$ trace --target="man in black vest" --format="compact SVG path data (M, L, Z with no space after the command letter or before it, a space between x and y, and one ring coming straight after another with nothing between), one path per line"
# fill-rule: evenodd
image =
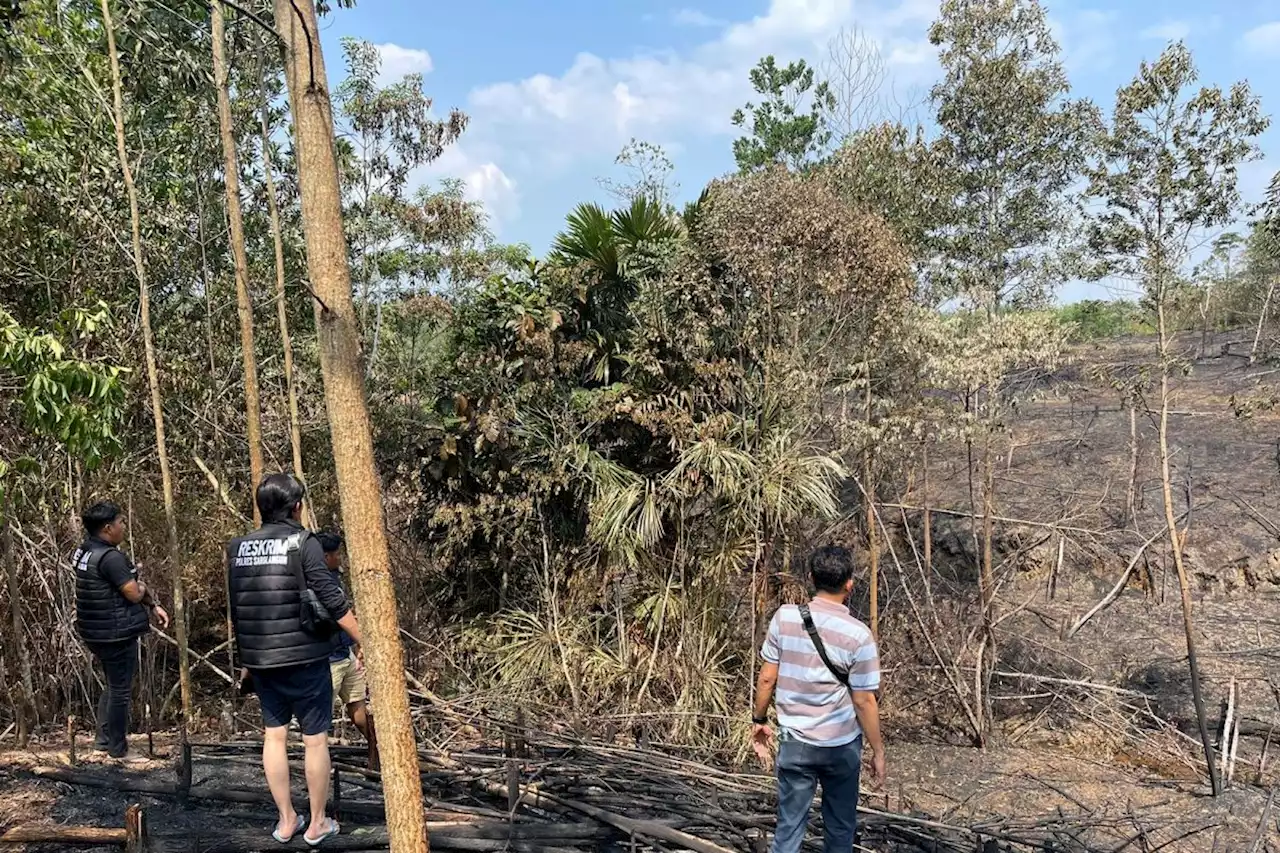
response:
M74 554L72 563L76 579L76 628L85 644L101 663L107 684L98 702L96 749L107 752L113 758L126 759L131 690L138 663L138 638L149 630L149 610L163 627L169 627L168 613L154 601L147 585L138 579L136 567L118 547L125 539L125 518L119 507L112 502L99 502L86 509L81 517L88 537Z
M279 822L272 836L283 844L304 829L304 840L313 846L338 832L338 824L326 816L330 767L327 737L332 721L332 684L329 666L330 638L317 636L302 627L303 590L310 589L337 624L359 644L360 630L342 588L327 567L321 545L300 523L305 489L297 479L284 473L266 477L256 490L256 502L264 523L260 529L228 543L227 556L232 617L241 664L251 673L261 705L265 730L263 761L268 786L279 811ZM310 823L296 813L291 800L286 742L289 722L297 718L305 748L304 766L311 808Z

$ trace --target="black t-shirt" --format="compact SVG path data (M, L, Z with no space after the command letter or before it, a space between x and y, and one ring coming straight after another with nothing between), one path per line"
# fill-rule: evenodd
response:
M128 582L137 580L137 570L129 558L117 548L113 547L103 555L98 566L99 574L118 590ZM96 541L109 546L107 542L96 537L91 537Z

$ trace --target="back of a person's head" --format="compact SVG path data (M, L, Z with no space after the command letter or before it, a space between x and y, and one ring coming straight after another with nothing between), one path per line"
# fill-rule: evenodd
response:
M258 509L264 523L283 521L290 518L294 509L305 497L305 486L290 474L280 473L267 476L257 488L255 498Z
M87 533L91 536L97 535L103 528L117 519L122 513L120 507L111 501L101 501L93 504L84 510L81 516L82 522Z
M344 545L345 541L341 534L330 530L325 530L317 533L316 538L323 550L326 554L336 552Z
M816 589L821 592L832 593L840 593L853 575L854 563L853 557L849 550L840 546L827 546L815 550L809 557L808 564L811 579Z

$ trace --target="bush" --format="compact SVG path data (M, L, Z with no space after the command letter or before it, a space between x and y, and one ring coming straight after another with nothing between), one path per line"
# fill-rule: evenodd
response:
M1152 331L1144 319L1137 303L1127 300L1085 300L1063 306L1056 311L1057 318L1063 325L1071 327L1071 340L1079 342L1146 333Z

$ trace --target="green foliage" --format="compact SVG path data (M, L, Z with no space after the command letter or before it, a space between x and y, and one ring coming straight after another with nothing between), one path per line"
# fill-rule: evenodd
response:
M1105 203L1105 209L1090 226L1090 244L1101 260L1095 274L1119 275L1142 283L1151 301L1162 305L1186 271L1193 245L1207 230L1229 224L1241 209L1237 175L1239 165L1258 156L1256 139L1269 124L1247 83L1236 83L1228 92L1216 87L1193 88L1199 76L1188 49L1179 42L1168 47L1154 63L1143 62L1133 81L1118 91L1110 126L1101 139L1102 160L1089 171L1089 194Z
M1089 299L1060 307L1054 312L1059 323L1069 328L1071 339L1075 341L1092 341L1132 335L1148 334L1153 330L1145 322L1138 303L1127 300L1103 300Z
M762 59L750 72L751 85L763 99L759 104L749 102L731 116L734 126L749 130L750 134L734 141L733 150L739 169L744 173L780 163L797 171L830 144L832 135L825 118L835 107L834 97L827 82L815 82L814 69L801 59L780 68L772 54Z
M93 334L107 325L109 317L105 304L99 303L93 310L68 309L54 333L35 332L20 325L9 312L0 307L0 387L15 385L18 391L14 399L21 412L21 420L26 429L39 436L53 440L90 468L97 466L103 456L119 449L125 390L121 379L127 372L124 368L77 356L68 347L84 348Z
M1091 130L1096 125L1096 110L1089 102L1067 100L1070 87L1042 5L1034 0L944 0L939 17L930 30L930 40L939 47L944 78L931 89L943 146L953 171L955 216L946 261L955 293L974 306L993 309L1008 303L1033 304L1043 302L1052 283L1067 279L1068 246L1076 206L1070 191L1086 161Z

